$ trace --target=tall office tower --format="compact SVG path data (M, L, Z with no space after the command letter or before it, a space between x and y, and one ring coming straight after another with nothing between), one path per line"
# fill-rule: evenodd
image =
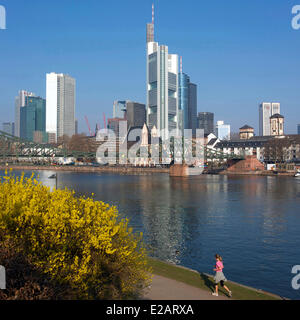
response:
M20 137L24 139L32 141L41 142L47 142L46 127L46 100L40 97L26 97L25 106L21 108L20 117ZM33 137L39 137L37 141Z
M178 81L179 85L178 87L179 105L178 110L179 108L179 119L180 117L179 125L179 129L183 130L184 129L189 129L189 112L188 108L189 102L189 87L190 79L188 75L184 73L180 72L178 76Z
M178 80L179 84L178 88L179 102L179 117L181 121L179 124L179 129L191 129L194 137L196 133L197 123L197 85L190 82L190 78L187 74L183 73L182 68L178 76Z
M228 125L224 124L224 121L217 121L216 128L216 134L218 138L218 139L223 140L230 140L231 130L230 125Z
M35 94L31 92L29 92L25 90L20 90L18 94L19 95L15 97L15 135L16 137L20 137L20 113L21 108L25 106L26 97L31 97L35 96Z
M153 39L150 32L151 28L147 26L147 53L147 73L146 86L147 97L146 101L147 117L147 123L150 130L155 126L160 132L162 139L167 139L169 136L169 132L174 129L179 129L178 112L178 55L174 54L169 54L167 45L160 45L154 41L154 33L153 35Z
M127 101L114 101L113 108L113 118L117 118L124 119L126 116L126 109Z
M197 127L204 130L204 134L207 135L215 132L214 127L214 113L208 112L199 112L198 115L198 123Z
M70 137L75 134L75 91L76 83L75 79L68 75L53 73L49 73L46 77L46 130L48 133L55 134L55 140L60 137L66 135Z
M14 123L12 122L6 122L2 123L2 131L8 134L13 135L14 135Z
M297 127L297 134L300 135L300 124L298 124Z
M189 113L188 111L189 120L189 124L190 128L188 129L192 129L193 136L196 136L197 122L197 85L193 83L189 83L189 102L188 107Z
M146 122L146 111L145 106L146 105L135 102L128 101L126 105L126 117L128 129L132 128L133 127L143 127Z
M269 136L271 135L270 122L270 117L276 114L280 114L280 103L265 103L265 102L260 104L259 109L259 135L262 136Z
M272 103L272 115L279 114L280 114L280 103Z

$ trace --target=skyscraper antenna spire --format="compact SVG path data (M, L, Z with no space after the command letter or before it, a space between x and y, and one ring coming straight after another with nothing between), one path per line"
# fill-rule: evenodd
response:
M152 23L154 27L154 4L152 4Z
M182 58L182 56L180 56L180 73L184 72L183 71Z
M154 40L154 21L155 15L154 6L154 2L152 5L152 18L153 32L153 42Z

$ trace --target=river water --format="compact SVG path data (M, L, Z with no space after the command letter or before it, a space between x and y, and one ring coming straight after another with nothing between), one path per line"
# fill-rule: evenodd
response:
M160 259L212 274L214 263L214 254L218 253L223 256L226 277L230 280L275 293L288 298L300 299L300 291L292 288L291 281L294 276L291 272L293 265L300 265L300 180L292 177L229 176L208 175L186 178L172 178L167 174L135 175L58 172L58 188L67 187L74 190L79 194L91 195L93 192L95 199L107 202L118 207L121 217L127 217L135 231L142 231L151 255ZM39 171L40 179L45 185L55 186L55 180L48 179L53 171Z

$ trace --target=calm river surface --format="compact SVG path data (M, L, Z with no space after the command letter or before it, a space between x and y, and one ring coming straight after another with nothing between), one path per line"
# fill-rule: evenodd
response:
M291 281L293 277L291 270L294 265L300 265L300 179L289 177L268 177L242 176L234 177L207 175L188 178L171 178L166 174L144 175L129 175L58 172L58 188L67 187L74 190L79 194L95 194L95 198L117 206L122 217L129 217L131 226L137 231L143 231L146 243L150 246L151 255L160 259L212 274L215 253L221 254L224 259L224 273L228 279L294 299L300 299L300 291L292 290ZM45 185L54 186L56 181L48 178L54 171L39 171L40 179Z

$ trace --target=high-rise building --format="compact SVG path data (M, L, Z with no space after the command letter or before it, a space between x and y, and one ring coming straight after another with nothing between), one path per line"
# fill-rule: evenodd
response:
M175 129L179 129L178 112L178 55L169 53L168 46L164 45L160 45L154 41L154 32L152 37L150 25L147 25L147 77L146 82L147 100L147 124L150 130L155 126L159 131L163 139L168 138L169 132Z
M75 79L66 74L49 73L46 77L46 131L49 133L55 134L56 139L65 135L70 137L75 134L75 91L76 83Z
M217 121L216 128L216 134L219 140L230 140L231 129L229 125L224 124L224 121Z
M114 101L113 108L113 118L117 118L124 119L126 117L127 101Z
M280 103L272 103L272 115L279 114L280 114Z
M181 71L178 76L178 80L179 86L178 84L179 102L178 114L179 122L179 129L192 129L193 135L195 135L197 126L197 85L190 82L190 77L186 74Z
M133 127L143 127L146 122L146 109L144 104L142 104L135 102L127 101L126 106L126 117L128 129L132 128Z
M197 85L193 83L189 83L189 99L188 110L189 128L187 129L192 129L193 136L196 136L197 122Z
M35 94L31 92L29 92L25 90L20 90L18 96L15 97L15 135L16 137L20 137L20 113L21 108L25 106L26 98L27 97L31 97L35 96Z
M300 124L298 124L297 127L297 134L299 134L300 136Z
M6 133L11 135L15 135L14 131L14 127L15 127L13 122L4 122L2 125L2 131Z
M204 134L207 135L208 135L215 132L214 127L214 113L208 112L199 112L197 117L198 123L197 128L202 129L204 130Z
M280 114L280 103L268 103L264 102L260 104L259 109L259 135L262 136L269 136L271 135L270 122L270 118L271 116L276 114Z
M26 99L25 106L20 109L20 137L27 140L39 142L47 142L46 130L46 100L40 97L31 97L27 96ZM38 137L43 137L37 139L40 141L36 141L35 136ZM35 133L39 131L39 134Z
M179 129L183 130L184 129L189 129L189 112L188 108L189 104L189 87L190 79L188 75L184 73L180 72L178 76L178 81L179 85L178 89L179 99L179 119L180 117L179 125Z
M119 139L120 131L120 122L124 122L126 120L123 118L110 118L112 119L108 119L108 125L107 127L115 133L117 139L118 137Z

